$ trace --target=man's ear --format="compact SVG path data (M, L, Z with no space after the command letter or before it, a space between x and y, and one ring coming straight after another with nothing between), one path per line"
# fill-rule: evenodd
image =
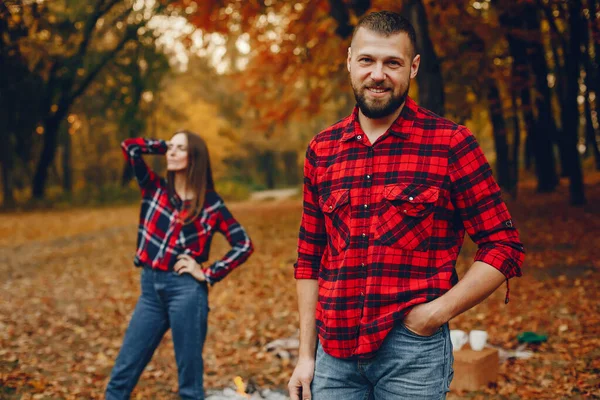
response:
M350 73L351 54L351 47L348 47L347 65L347 68Z
M413 79L416 77L419 69L420 63L420 54L417 54L413 59L411 66L411 69L410 78Z

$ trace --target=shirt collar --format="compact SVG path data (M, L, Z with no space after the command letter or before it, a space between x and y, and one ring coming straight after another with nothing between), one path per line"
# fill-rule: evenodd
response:
M408 139L413 127L418 107L414 100L407 96L404 105L400 114L396 120L392 124L388 130L389 133L401 139ZM359 110L358 106L355 106L349 121L340 140L343 141L347 141L355 138L359 135L364 135L364 132L360 126L358 114Z
M187 199L186 200L182 200L180 196L174 191L173 190L173 194L169 197L171 203L175 208L179 209L189 207L191 204L191 200Z

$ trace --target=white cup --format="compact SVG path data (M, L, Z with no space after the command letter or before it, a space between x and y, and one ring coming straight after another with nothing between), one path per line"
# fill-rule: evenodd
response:
M450 336L453 348L453 351L457 351L459 350L468 342L469 338L466 332L462 330L450 330Z
M481 351L485 346L487 341L488 335L486 331L482 330L471 330L469 336L469 341L471 349L475 351Z

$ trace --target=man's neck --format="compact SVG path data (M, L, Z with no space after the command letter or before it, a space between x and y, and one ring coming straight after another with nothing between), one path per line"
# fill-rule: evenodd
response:
M372 144L381 136L385 133L398 117L406 103L405 101L394 113L386 117L376 119L372 119L365 116L360 109L358 115L360 126L367 136Z

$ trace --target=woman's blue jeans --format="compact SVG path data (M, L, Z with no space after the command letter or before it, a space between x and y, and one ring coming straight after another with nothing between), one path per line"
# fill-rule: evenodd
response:
M203 363L202 352L207 330L208 300L208 289L206 283L198 281L189 274L178 275L174 272L142 268L141 277L141 294L126 332L123 344L114 366L106 392L106 399L128 399L141 374L167 330L171 328L179 379L179 394L182 399L204 399L203 382Z

